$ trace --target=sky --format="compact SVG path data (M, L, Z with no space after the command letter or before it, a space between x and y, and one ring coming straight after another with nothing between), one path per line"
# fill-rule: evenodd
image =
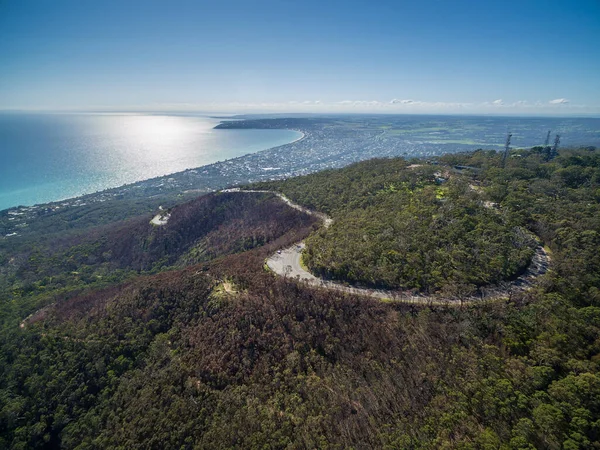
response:
M600 0L493 0L347 1L327 0L229 0L225 1L81 0L0 0L0 110L166 111L265 112L326 112L600 115Z

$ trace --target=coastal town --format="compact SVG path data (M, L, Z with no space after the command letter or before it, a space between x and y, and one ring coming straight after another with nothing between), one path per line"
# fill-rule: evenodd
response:
M322 117L267 117L241 116L242 120L223 120L216 128L221 130L234 129L287 129L302 132L302 138L285 145L204 166L74 198L41 205L21 206L0 211L0 239L12 238L24 234L31 223L41 218L61 214L74 208L81 210L97 208L99 203L141 200L154 207L164 203L175 203L195 196L233 186L255 182L282 179L340 167L371 158L397 157L434 159L437 155L480 149L502 150L507 125L504 120L472 117L371 116ZM572 120L548 119L521 119L510 124L514 136L513 141L516 148L536 145L542 141L547 127L559 127L565 132L566 144L595 143L598 139L592 128Z

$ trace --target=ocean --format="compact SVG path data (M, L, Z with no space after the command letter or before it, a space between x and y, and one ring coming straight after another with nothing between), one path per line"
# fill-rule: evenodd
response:
M288 130L263 130L213 129L220 121L212 118L193 116L135 114L17 114L1 113L0 118L0 210L19 205L27 206L70 198L217 162L289 143L301 137L301 133Z

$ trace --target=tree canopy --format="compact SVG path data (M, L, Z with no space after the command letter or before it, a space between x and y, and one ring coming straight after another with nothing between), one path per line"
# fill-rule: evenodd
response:
M119 225L117 234L96 230L56 246L56 257L4 247L0 262L0 449L61 448L76 449L117 448L334 448L583 449L600 447L600 161L596 150L563 151L559 157L547 162L539 151L515 151L502 170L498 154L484 151L450 156L409 169L403 159L370 161L335 171L260 186L281 191L296 201L334 216L332 231L321 232L310 217L280 205L272 195L244 194L209 198L181 207L204 218L201 226L183 216L174 230L145 228L150 218ZM552 268L530 291L516 292L501 301L468 304L461 307L434 305L428 307L377 301L273 276L263 268L265 257L310 235L313 247L343 238L341 231L367 234L366 243L401 245L401 236L430 253L435 245L456 259L443 243L453 231L475 246L482 235L498 249L519 236L514 227L536 234L552 253ZM128 258L114 260L96 250L96 236L103 236L103 247L129 228L136 233ZM438 219L446 234L425 239ZM154 244L162 247L166 263L155 265ZM435 172L454 173L445 184L435 184ZM390 223L367 218L374 211L384 212ZM494 267L495 253L478 270ZM496 209L483 206L484 200L498 204ZM472 271L473 283L485 280ZM511 253L516 268L521 255ZM457 164L482 170L456 169ZM523 236L523 253L530 248ZM63 263L53 269L51 260Z

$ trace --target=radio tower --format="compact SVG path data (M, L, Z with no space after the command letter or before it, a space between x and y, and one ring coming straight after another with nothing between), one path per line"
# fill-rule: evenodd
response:
M544 147L547 147L549 145L549 141L551 132L551 130L549 130L546 137L544 144Z
M501 167L504 168L505 166L506 161L509 152L512 135L513 134L509 132L507 135L507 136L504 153L502 159Z
M560 142L560 136L558 133L555 138L553 146L551 151L550 158L551 159L556 158L554 157L558 156L558 146Z

